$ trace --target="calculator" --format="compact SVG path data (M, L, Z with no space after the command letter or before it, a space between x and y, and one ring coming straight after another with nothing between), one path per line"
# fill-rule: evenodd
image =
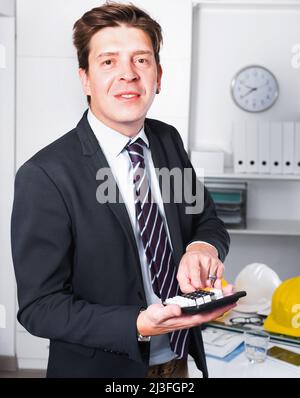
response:
M212 310L226 305L234 303L242 297L246 296L246 291L239 291L229 294L223 295L222 290L213 288L208 288L206 289L199 289L196 291L166 299L163 304L165 305L172 304L176 304L180 306L183 313L190 314L194 314Z

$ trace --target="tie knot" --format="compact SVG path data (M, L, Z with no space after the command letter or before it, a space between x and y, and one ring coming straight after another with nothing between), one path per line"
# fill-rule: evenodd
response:
M129 154L131 161L133 164L134 165L138 164L140 161L141 165L141 167L144 163L144 151L143 153L144 145L144 141L140 138L138 138L135 142L130 144L126 146L126 148Z

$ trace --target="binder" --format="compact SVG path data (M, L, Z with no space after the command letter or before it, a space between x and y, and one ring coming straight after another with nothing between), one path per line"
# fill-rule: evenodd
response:
M4 45L0 43L0 69L5 69L6 67L6 49Z
M292 174L294 170L294 123L292 122L284 122L283 124L283 128L282 132L283 136L283 161L282 168L283 174Z
M237 173L245 173L246 171L246 133L245 122L237 122L237 121L233 123L233 135L234 141L233 139L234 168L234 172Z
M258 172L263 174L268 173L270 173L270 123L268 122L260 122L258 128Z
M295 129L294 134L295 132L294 153L294 174L300 174L300 122L296 122L298 123L295 123Z
M0 304L0 330L1 328L5 329L6 327L6 310L4 305Z
M280 122L272 122L270 125L270 156L271 164L270 168L271 174L282 174L282 123Z
M257 173L258 171L258 126L257 121L248 120L246 123L246 172L249 173Z

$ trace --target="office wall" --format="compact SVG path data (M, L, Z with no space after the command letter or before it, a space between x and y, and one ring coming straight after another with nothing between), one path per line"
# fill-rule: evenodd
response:
M0 17L0 44L1 48L0 71L0 152L0 178L1 184L0 207L0 302L1 309L0 330L0 356L15 356L15 289L13 269L11 258L10 239L10 220L11 208L13 197L13 187L15 164L14 162L15 158L15 116L14 112L15 104L15 98L14 94L15 84L15 21L13 17Z
M0 0L0 15L10 16L14 16L15 14L15 0Z

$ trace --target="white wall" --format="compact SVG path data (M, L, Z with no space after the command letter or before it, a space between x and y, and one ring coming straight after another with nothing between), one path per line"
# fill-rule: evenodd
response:
M14 91L15 85L15 40L15 20L11 17L0 17L0 44L2 47L2 58L0 61L0 147L1 154L0 159L0 176L1 184L0 207L0 301L3 316L3 308L5 313L5 328L0 328L0 355L9 356L15 356L15 288L13 268L11 257L10 240L10 220L11 208L13 197L13 187L15 164L15 111L14 113L15 103Z
M10 16L14 16L15 14L15 0L0 0L0 15Z

